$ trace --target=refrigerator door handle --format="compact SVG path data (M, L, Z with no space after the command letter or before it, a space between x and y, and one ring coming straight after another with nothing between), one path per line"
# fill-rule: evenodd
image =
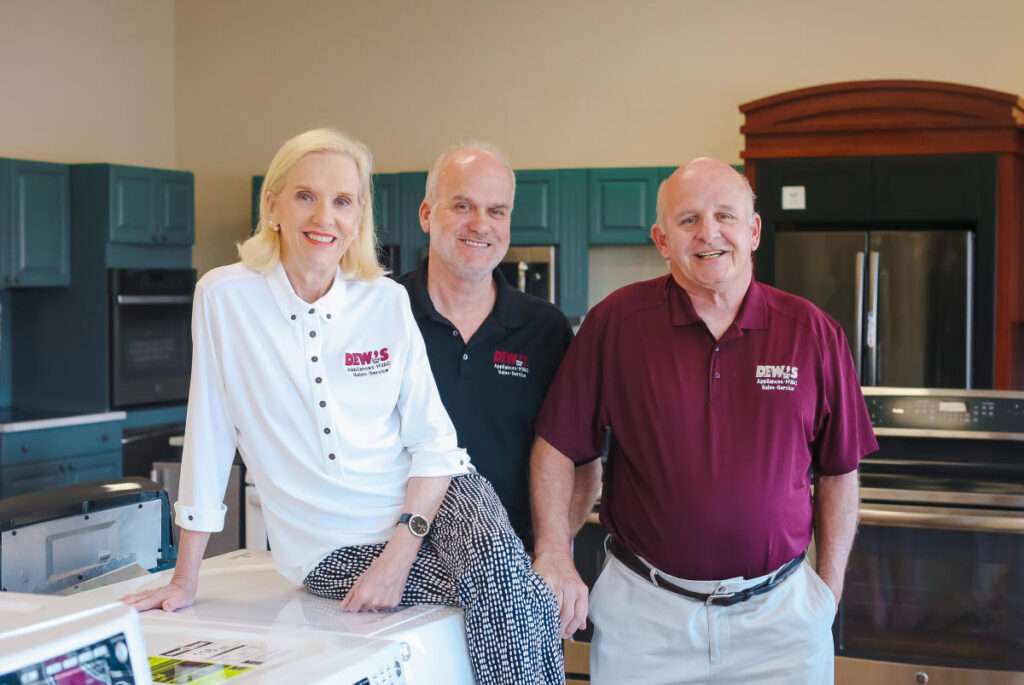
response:
M878 373L878 300L880 253L876 251L869 251L868 297L865 344L868 351L868 366L867 385L877 385Z
M857 251L855 258L855 268L854 307L855 315L854 334L855 338L853 348L855 350L854 361L858 377L863 379L862 366L864 343L864 282L865 276L864 272L866 255L864 251Z

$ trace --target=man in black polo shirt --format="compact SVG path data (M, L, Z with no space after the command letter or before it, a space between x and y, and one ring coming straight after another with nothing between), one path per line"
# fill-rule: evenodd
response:
M473 142L446 149L431 166L420 211L421 226L430 237L429 255L420 268L397 279L408 289L412 310L424 338L432 370L444 404L456 428L460 447L466 448L480 473L490 480L508 512L512 525L529 551L534 547L529 498L529 456L534 436L534 423L541 403L573 335L565 316L551 303L513 289L496 267L508 250L515 185L514 172L501 152L487 143ZM570 524L576 531L584 521L600 483L600 463L597 459L578 467Z

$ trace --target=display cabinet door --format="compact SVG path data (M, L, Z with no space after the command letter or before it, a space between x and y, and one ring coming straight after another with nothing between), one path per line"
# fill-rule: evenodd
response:
M110 168L110 241L117 243L152 244L160 242L160 234L155 221L154 209L156 176L152 170L117 166Z
M156 213L157 230L160 242L177 245L191 245L194 241L194 185L193 176L190 172L167 171L158 171L157 175L156 188L157 192Z
M516 188L514 208L511 218L511 235L510 240L512 245L551 245L558 244L560 237L560 229L558 208L559 188L559 172L555 170L516 170Z
M625 168L621 169L594 169L589 172L588 194L589 216L588 227L590 245L644 245L650 243L650 229L656 218L656 197L659 173L657 168Z
M10 269L5 278L7 286L66 286L70 283L69 264L70 220L69 215L69 171L66 165L24 161L13 161L10 168L11 237Z

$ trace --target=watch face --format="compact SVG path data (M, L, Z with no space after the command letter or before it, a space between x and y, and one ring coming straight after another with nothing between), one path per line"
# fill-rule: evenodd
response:
M411 531L414 534L421 537L425 536L429 530L429 523L423 516L417 515L413 515L410 519L408 524Z

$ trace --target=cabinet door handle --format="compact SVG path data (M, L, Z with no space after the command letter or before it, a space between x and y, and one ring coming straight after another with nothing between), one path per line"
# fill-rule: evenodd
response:
M104 433L104 434L101 435L101 441L106 442L110 440L109 434Z
M22 444L21 447L21 451L25 453L27 453L31 451L31 445L29 444Z
M74 470L74 465L69 463L66 468L70 471Z
M64 464L59 464L58 468L59 470L59 471L63 472L68 469L66 469L66 465Z
M21 282L21 277L17 275L14 278L14 283L16 284L20 284Z
M12 283L12 280L10 276L8 275L4 277L4 280L5 284L9 284L8 285Z

